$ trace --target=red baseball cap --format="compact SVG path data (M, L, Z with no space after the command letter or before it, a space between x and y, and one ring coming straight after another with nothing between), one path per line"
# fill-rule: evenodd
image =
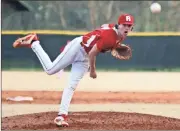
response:
M118 24L128 24L133 25L134 23L134 17L132 15L128 14L123 14L119 16L118 20Z

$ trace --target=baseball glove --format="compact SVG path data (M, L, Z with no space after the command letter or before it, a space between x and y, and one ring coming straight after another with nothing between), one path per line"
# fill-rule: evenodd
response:
M122 60L127 60L131 58L132 56L132 51L130 46L123 44L122 44L116 48L111 50L111 55L116 58Z

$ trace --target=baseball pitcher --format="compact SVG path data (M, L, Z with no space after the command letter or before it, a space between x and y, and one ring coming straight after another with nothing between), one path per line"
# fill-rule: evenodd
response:
M134 17L129 14L123 14L119 16L117 24L104 24L99 28L92 31L84 35L75 38L67 44L63 50L57 57L54 61L51 61L48 55L40 45L40 41L38 37L35 33L30 34L24 37L17 39L13 44L14 48L22 47L26 47L31 48L38 58L44 70L48 75L52 75L56 73L70 65L72 65L70 77L69 81L66 88L64 88L61 100L58 116L54 120L55 124L59 126L69 126L67 119L69 106L75 90L79 82L85 74L90 68L90 77L94 79L97 77L96 68L96 56L100 53L111 52L112 56L118 59L123 60L127 60L131 58L132 54L131 47L121 43L127 36L130 31L132 31L134 24Z

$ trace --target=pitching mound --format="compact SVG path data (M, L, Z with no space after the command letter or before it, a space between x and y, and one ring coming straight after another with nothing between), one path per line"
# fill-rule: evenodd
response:
M149 115L145 114L131 113L109 112L72 112L74 113L69 113L69 117L68 121L70 125L70 127L66 128L60 128L63 130L67 129L76 130L88 129L91 130L110 130L115 129L113 130L124 129L136 129L147 130L151 129L162 130L176 130L180 129L180 119L177 119L159 116ZM57 112L46 112L44 113L38 113L32 114L7 117L2 118L2 129L5 130L15 130L28 129L35 130L39 129L43 130L48 129L54 130L59 129L53 122L53 121L57 114Z

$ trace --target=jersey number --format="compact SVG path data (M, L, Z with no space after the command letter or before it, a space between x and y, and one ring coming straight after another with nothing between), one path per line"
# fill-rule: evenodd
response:
M92 35L87 41L87 44L84 45L87 47L89 47L92 42L96 37L96 35Z

